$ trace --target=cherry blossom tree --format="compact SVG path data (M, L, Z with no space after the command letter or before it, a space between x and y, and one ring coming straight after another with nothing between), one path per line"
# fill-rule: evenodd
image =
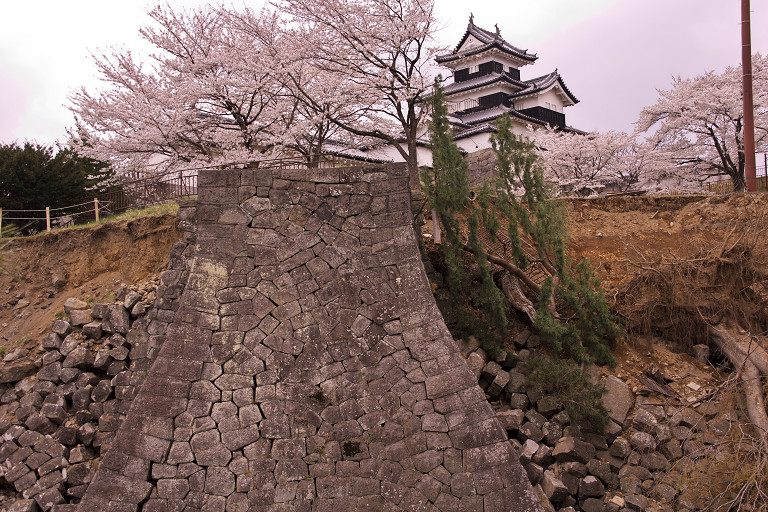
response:
M668 162L668 174L684 181L702 182L717 176L727 176L733 181L735 190L743 191L745 187L744 168L743 109L741 95L741 67L729 67L722 73L709 72L691 79L675 78L670 90L660 90L658 102L643 109L636 124L638 132L644 134L659 156ZM755 138L758 148L766 146L768 131L768 59L757 54L753 56L755 123Z
M281 76L277 51L282 46L279 40L284 33L280 17L274 11L264 10L257 14L247 11L243 13L207 7L178 13L169 7L157 7L148 12L154 24L140 30L141 36L157 50L142 60L126 49L114 49L93 58L106 88L95 94L82 89L71 97L71 109L76 117L77 127L71 134L72 142L88 139L88 145L80 144L84 153L110 162L123 173L166 172L199 164L207 165L251 162L293 140L291 129L300 115L299 104ZM308 137L314 135L303 125Z
M77 125L71 132L71 142L91 157L107 160L122 173L161 172L202 164L207 165L251 162L272 155L298 154L315 166L327 142L341 140L348 143L371 137L391 143L415 171L417 131L422 117L420 102L431 86L426 71L436 51L427 47L435 24L432 0L366 0L330 2L287 0L273 11L206 7L180 13L165 5L148 11L153 24L139 31L155 50L149 56L138 56L126 49L115 49L93 57L106 88L94 93L81 89L70 98Z
M330 121L354 135L378 139L392 145L406 162L415 180L418 174L417 148L420 126L425 113L422 107L426 95L431 91L433 58L443 49L431 46L436 23L433 0L284 0L278 7L291 16L295 45L302 54L301 60L309 60L320 70L334 77L334 90L309 90L297 81L296 86L307 102L319 109L332 97L331 103L339 104L351 99L354 108L328 113Z
M594 190L604 187L606 182L612 178L612 171L619 154L627 143L628 136L623 133L613 132L584 134L546 129L533 132L534 138L540 149L539 153L545 166L547 180L557 184L564 191L577 191Z
M665 164L659 162L655 148L646 141L637 139L633 134L611 131L603 133L596 132L592 133L565 132L550 129L534 131L532 135L539 149L539 154L543 161L547 180L555 184L564 193L576 193L587 195L598 192L609 187L617 191L627 191L633 187L659 187L654 183L664 177L663 168Z

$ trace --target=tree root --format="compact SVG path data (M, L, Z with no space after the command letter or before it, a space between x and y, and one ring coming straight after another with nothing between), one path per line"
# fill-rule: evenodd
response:
M760 436L765 440L768 435L768 413L765 406L765 399L762 389L762 378L768 375L768 354L751 340L749 336L737 334L731 329L719 325L709 327L710 338L717 347L729 360L739 372L744 390L747 406L747 411L750 421L759 431Z

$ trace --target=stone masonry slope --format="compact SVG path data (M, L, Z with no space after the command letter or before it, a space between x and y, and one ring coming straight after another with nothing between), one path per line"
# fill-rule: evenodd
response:
M420 259L411 220L407 169L397 166L330 169L205 171L200 174L191 262L165 338L136 398L80 505L80 510L315 511L527 511L540 509L506 434L452 339L435 304ZM163 280L179 280L178 273Z

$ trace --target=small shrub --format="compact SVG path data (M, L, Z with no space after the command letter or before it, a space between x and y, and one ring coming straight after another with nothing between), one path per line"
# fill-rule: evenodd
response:
M344 457L353 457L361 453L362 450L359 442L353 441L348 441L342 444L342 450Z
M330 401L323 392L322 390L318 390L318 391L311 395L309 396L317 402L323 405L329 405Z
M526 362L524 366L524 372L526 376L526 386L530 389L535 389L542 392L546 396L553 397L563 407L574 424L585 424L598 431L603 431L609 422L607 411L602 402L602 396L606 389L602 386L593 384L577 363L569 359L560 359L545 355L533 355Z

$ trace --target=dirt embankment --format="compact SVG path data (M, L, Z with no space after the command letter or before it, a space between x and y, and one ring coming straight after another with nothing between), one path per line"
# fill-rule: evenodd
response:
M73 296L85 301L102 301L122 283L136 283L156 274L166 266L171 245L180 239L181 234L177 229L177 218L174 212L120 222L108 222L91 229L68 229L28 238L15 240L0 252L0 261L13 275L0 274L0 349L11 350L16 347L37 345L40 336L50 328L57 314L62 311L65 299Z
M575 260L588 258L609 294L633 277L639 263L656 258L661 254L683 258L723 243L733 230L738 231L749 223L760 222L761 212L768 211L768 194L753 195L736 194L719 196L653 196L574 199L568 201L571 257Z

